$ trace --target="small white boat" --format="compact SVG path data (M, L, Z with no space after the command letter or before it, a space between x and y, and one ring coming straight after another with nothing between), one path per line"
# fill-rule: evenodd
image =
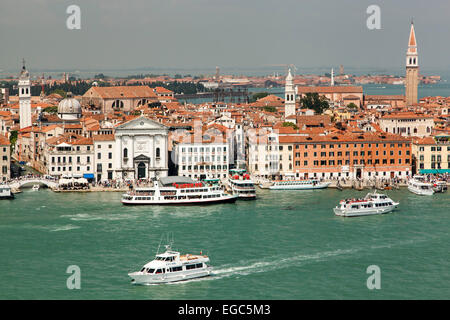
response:
M300 190L319 189L323 189L328 187L329 186L331 182L322 182L316 179L310 179L306 180L286 180L274 181L272 185L268 187L270 188L268 189L275 190Z
M433 184L433 191L436 193L441 193L446 192L448 188L447 185L446 181L434 181Z
M157 284L182 281L209 276L212 272L212 268L209 264L209 257L200 253L199 255L189 254L180 255L180 253L176 251L172 251L170 245L166 245L166 250L164 253L156 255L155 259L149 262L142 267L140 271L134 272L128 274L132 279L132 284Z
M33 191L38 191L40 187L38 186L40 185L37 184L33 185L32 190Z
M11 192L11 188L9 186L5 185L0 185L0 200L3 199L12 199L14 198L14 194Z
M392 211L398 207L399 203L395 202L384 194L380 194L375 191L367 194L366 197L358 199L349 199L341 200L338 206L333 209L334 213L339 216L349 217L380 214L384 214Z
M416 175L408 181L408 190L416 194L421 195L433 195L435 191L433 189L433 184L429 182L427 182L425 177L420 175Z

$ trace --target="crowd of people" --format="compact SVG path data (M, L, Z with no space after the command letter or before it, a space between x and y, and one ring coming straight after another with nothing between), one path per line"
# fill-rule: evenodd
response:
M26 175L22 176L5 180L0 183L5 184L11 184L22 181L31 180L37 180L37 179L41 180L45 180L54 182L58 182L58 178L48 175L26 174L28 175Z

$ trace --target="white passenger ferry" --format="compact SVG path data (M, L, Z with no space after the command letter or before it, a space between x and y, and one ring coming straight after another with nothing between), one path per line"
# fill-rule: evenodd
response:
M239 199L243 199L248 200L256 199L256 190L254 182L251 180L250 176L245 169L230 169L230 175L227 181L229 187L234 195L237 195Z
M322 189L327 188L330 184L330 182L322 182L316 179L309 179L307 180L286 180L274 181L272 185L269 186L269 189L274 190L299 190L318 189Z
M14 194L11 192L11 188L7 185L0 185L0 200L3 199L12 199L14 198Z
M140 187L128 192L122 196L122 203L125 205L191 205L210 204L236 202L237 196L224 192L220 186L208 186L201 182L196 182L189 177L177 176L170 176L168 177L163 177L153 183L153 187Z
M425 177L420 175L416 175L408 181L408 190L416 194L421 195L434 195L433 184L429 182L427 182Z
M339 216L349 217L358 216L381 214L387 213L392 211L398 207L399 203L395 202L384 194L380 194L375 191L372 193L368 193L364 198L356 199L349 199L341 200L338 206L333 209L335 214Z
M208 256L202 254L198 255L192 254L188 254L180 255L180 253L176 251L172 251L170 245L167 245L164 253L156 255L155 259L144 265L140 271L134 272L128 274L132 279L132 284L157 284L181 281L197 278L204 277L211 275L212 267L208 264L210 260Z

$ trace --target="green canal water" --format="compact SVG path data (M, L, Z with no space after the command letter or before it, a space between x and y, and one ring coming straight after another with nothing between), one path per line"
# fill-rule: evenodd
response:
M340 199L365 195L365 192L352 190L280 191L258 190L259 199L255 201L239 201L233 204L198 207L125 207L120 204L120 193L56 193L43 189L36 192L26 190L14 199L0 202L0 299L450 299L449 259L450 255L450 193L424 197L410 193L406 189L387 191L388 196L401 203L396 212L380 216L345 218L334 216L332 209ZM162 236L168 232L174 232L174 249L189 253L207 253L215 270L215 276L196 280L165 285L137 286L131 284L126 273L140 269L142 265L153 258ZM66 271L69 265L77 265L81 272L81 289L68 290L66 282L69 275ZM366 273L367 267L376 264L381 270L381 289L368 290L366 282L372 274Z

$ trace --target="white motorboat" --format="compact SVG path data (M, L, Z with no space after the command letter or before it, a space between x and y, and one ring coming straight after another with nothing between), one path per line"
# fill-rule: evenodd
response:
M122 196L122 204L127 205L196 205L224 203L229 203L237 201L237 196L224 192L220 186L208 186L201 182L196 182L189 177L179 176L172 176L168 177L161 177L159 181L155 181L153 187L141 187L127 193Z
M435 191L433 189L433 184L429 182L427 182L425 177L420 175L416 175L408 181L408 190L416 194L421 195L433 195Z
M322 182L316 179L309 179L305 180L284 180L274 181L272 185L268 187L270 188L268 189L275 190L301 190L318 189L322 189L327 188L330 184L332 182Z
M256 190L254 182L251 180L250 175L246 173L245 169L230 169L230 175L227 181L229 187L234 195L237 195L239 199L250 200L256 199Z
M38 191L40 187L38 186L40 185L37 184L33 185L32 190L33 191Z
M188 254L180 255L180 252L172 251L170 245L167 245L164 253L156 255L155 259L144 265L140 271L134 272L128 274L132 279L132 284L157 284L182 281L203 277L211 275L212 268L209 264L209 257L200 253L199 255L193 254Z
M447 182L445 181L434 181L433 184L433 191L436 193L441 193L446 192L448 188L447 186Z
M341 200L338 206L333 209L334 213L339 216L349 217L380 214L384 214L392 211L398 207L399 203L395 202L384 194L378 193L376 191L367 194L364 198L356 199L349 199Z
M9 186L5 185L0 185L0 200L3 199L12 199L14 198L14 194L11 192L11 188Z

